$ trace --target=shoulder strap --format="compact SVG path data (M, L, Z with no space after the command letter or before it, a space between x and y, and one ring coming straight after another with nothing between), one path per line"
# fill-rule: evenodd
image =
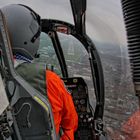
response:
M44 95L46 96L47 95L46 90L47 86L46 88L47 84L46 86L46 65L39 63L23 63L19 65L16 68L17 71L21 77L22 77L36 89Z

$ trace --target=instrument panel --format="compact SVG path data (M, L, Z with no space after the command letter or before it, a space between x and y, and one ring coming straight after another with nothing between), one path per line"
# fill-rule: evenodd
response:
M89 100L88 95L88 89L86 84L83 78L79 77L75 78L75 77L73 78L63 78L63 80L66 86L67 90L71 93L76 110L78 114L78 128L76 133L75 134L75 140L94 140L94 136L93 121L93 117L92 112L90 108Z

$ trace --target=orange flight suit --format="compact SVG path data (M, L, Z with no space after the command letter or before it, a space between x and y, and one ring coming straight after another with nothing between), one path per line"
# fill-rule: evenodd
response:
M59 132L59 128L62 127L64 133L62 137L61 136L61 140L74 140L74 132L76 131L78 124L78 118L73 102L72 98L70 94L66 89L63 82L60 78L59 76L58 76L53 72L49 70L46 71L46 76L47 92L46 92L51 105L54 118L54 121L56 129L57 135Z
M133 114L132 115L125 124L124 124L122 129L125 135L125 139L128 140L140 140L140 110L137 111Z

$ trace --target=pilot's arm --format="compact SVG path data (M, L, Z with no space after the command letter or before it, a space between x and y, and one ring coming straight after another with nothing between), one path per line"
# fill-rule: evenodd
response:
M77 128L78 124L78 118L74 105L73 101L71 96L66 89L62 80L54 73L48 70L47 71L46 75L47 83L47 93L49 100L51 104L54 117L55 126L56 128L56 132L59 133L60 126L63 130L64 134L61 139L64 140L68 140L66 139L73 140L74 140L74 132Z

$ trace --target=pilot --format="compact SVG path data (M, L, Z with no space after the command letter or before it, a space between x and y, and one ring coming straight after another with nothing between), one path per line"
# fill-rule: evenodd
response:
M24 5L23 5L11 4L13 5L8 5L2 8L1 9L4 14L5 17L8 30L11 43L14 56L14 64L19 74L28 82L35 88L41 92L43 94L47 95L51 105L54 118L55 125L57 134L59 134L60 130L60 127L63 131L63 133L61 137L61 140L74 140L74 132L76 131L78 124L78 118L73 102L72 98L68 91L66 89L63 82L58 75L57 75L53 72L47 69L42 65L37 64L33 61L36 55L39 45L39 39L41 30L40 23L40 16L36 13L30 8Z

